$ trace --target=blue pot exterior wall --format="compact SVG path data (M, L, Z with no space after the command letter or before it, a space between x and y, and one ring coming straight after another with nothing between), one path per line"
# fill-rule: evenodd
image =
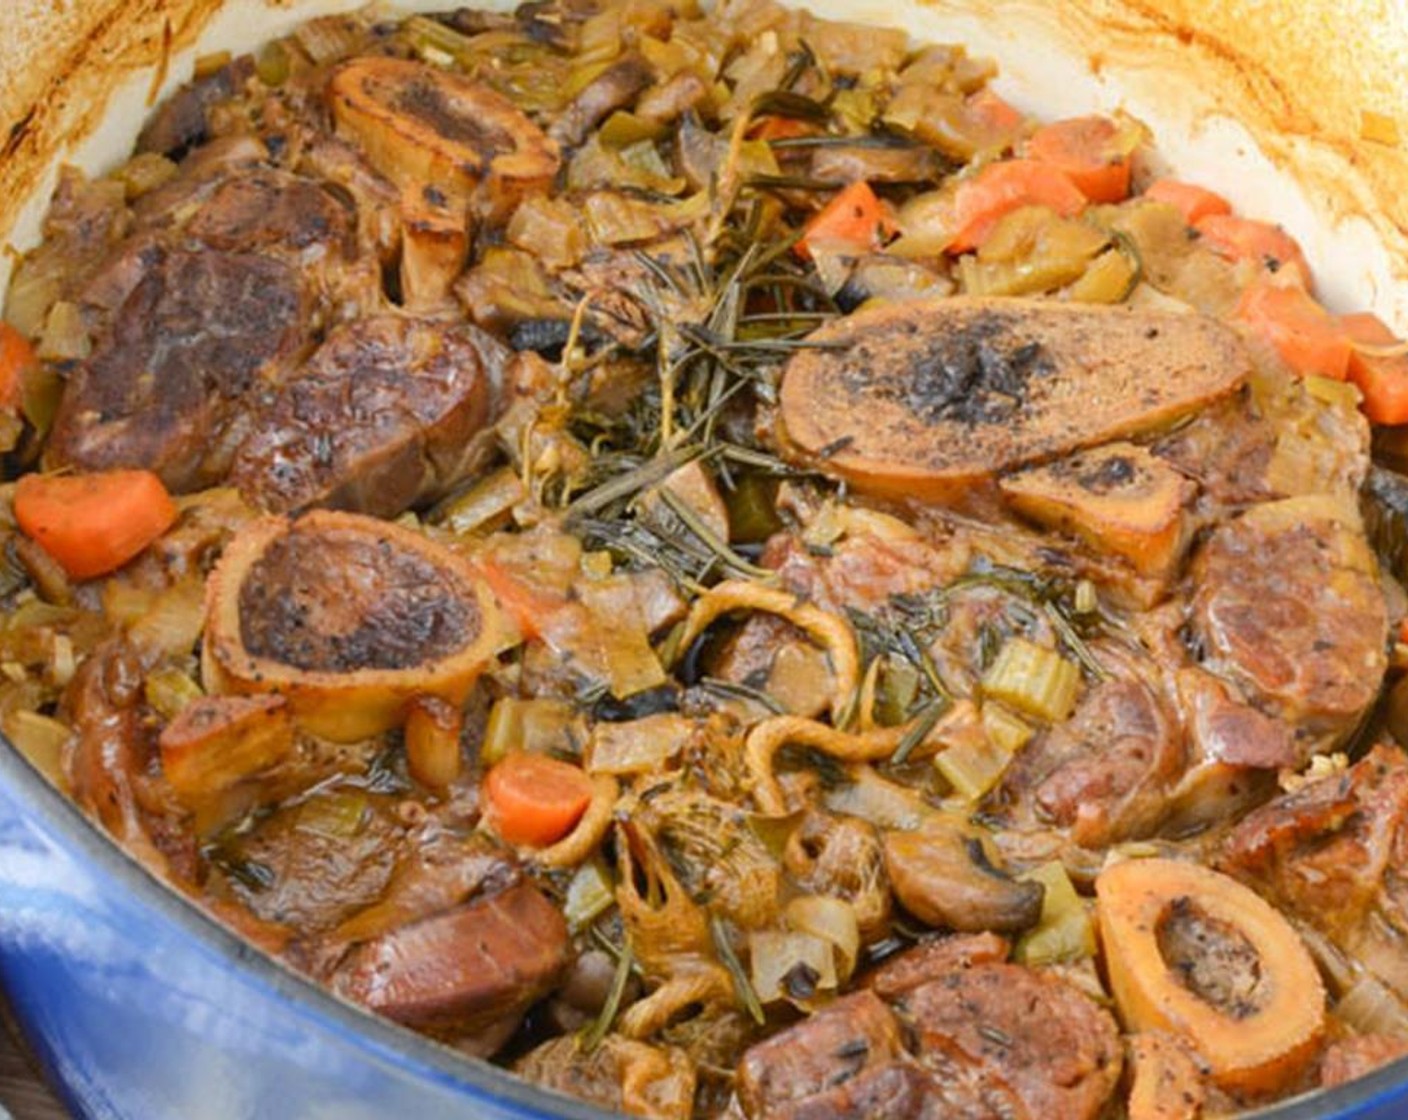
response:
M0 981L17 1020L55 1088L77 1116L93 1120L385 1120L389 1118L472 1118L476 1120L531 1120L550 1114L520 1099L533 1094L497 1071L459 1061L454 1055L317 994L186 907L95 833L34 774L0 742ZM563 1115L601 1115L563 1102ZM478 1074L491 1084L477 1087L465 1078Z
M289 974L209 921L128 860L0 739L0 986L53 1087L81 1120L606 1120L603 1112L534 1090L483 1063L469 1063L411 1034L346 1007ZM1284 1104L1246 1120L1408 1120L1407 1059L1333 1093Z

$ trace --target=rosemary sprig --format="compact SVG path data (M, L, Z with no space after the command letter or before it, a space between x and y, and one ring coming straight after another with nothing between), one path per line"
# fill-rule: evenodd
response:
M710 917L710 929L715 948L721 961L731 977L736 995L755 1022L760 1025L764 1024L765 1016L761 1003L731 944L726 927L722 919L715 915Z
M634 953L627 940L618 958L610 989L597 1019L580 1034L580 1049L587 1054L592 1053L608 1034L617 1016L634 964Z

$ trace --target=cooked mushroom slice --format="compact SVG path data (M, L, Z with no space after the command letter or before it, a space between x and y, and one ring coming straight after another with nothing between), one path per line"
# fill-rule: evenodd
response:
M340 67L332 77L328 93L338 128L359 140L374 167L405 190L432 182L492 223L504 219L524 196L547 189L560 163L557 146L509 101L484 85L419 62L381 57L356 59Z
M1015 510L1044 526L1074 534L1097 550L1127 560L1139 575L1157 578L1172 576L1187 543L1189 526L1184 507L1196 492L1193 483L1137 445L1119 441L1048 465L1033 468L1002 480L998 486Z
M904 907L927 924L968 932L994 931L1013 932L1034 926L1040 915L1045 890L1038 882L1013 880L992 864L980 838L947 821L932 821L916 832L890 832L885 838L886 865L894 893Z
M1167 425L1230 393L1246 378L1250 365L1234 333L1214 320L1190 315L1016 299L952 298L938 302L914 301L863 311L821 327L785 367L779 396L782 446L794 458L869 492L928 501L954 501L997 473Z
M203 669L209 691L283 694L297 722L311 733L338 741L355 741L398 725L412 696L427 695L462 704L499 641L499 627L492 596L460 557L412 530L356 515L319 511L297 520L266 518L247 526L233 539L208 583Z
M508 353L499 343L474 327L398 315L380 315L337 326L298 373L274 392L253 417L254 432L240 444L234 456L230 480L253 505L269 512L284 514L318 504L392 518L415 503L441 495L480 466L490 451L485 427L492 415Z
M1199 865L1164 859L1134 859L1108 866L1096 880L1097 916L1111 989L1128 1030L1166 1030L1187 1040L1207 1064L1217 1085L1232 1091L1253 1094L1289 1083L1314 1056L1325 1026L1325 989L1312 958L1288 921L1268 903L1235 880Z

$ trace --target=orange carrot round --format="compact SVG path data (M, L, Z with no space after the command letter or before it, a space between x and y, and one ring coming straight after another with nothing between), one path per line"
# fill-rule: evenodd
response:
M1051 165L1028 159L1013 159L989 164L975 176L959 184L952 200L948 253L959 253L978 248L1001 218L1012 211L1027 205L1046 206L1064 217L1071 217L1084 209L1087 199L1080 189L1059 169Z
M1397 425L1408 423L1408 353L1383 353L1378 351L1402 345L1391 329L1371 312L1341 316L1340 322L1349 337L1352 347L1349 362L1349 377L1359 388L1363 396L1362 409L1367 417L1376 424Z
M1301 288L1262 282L1253 284L1245 291L1234 312L1234 317L1253 333L1271 344L1290 368L1299 376L1317 375L1340 380L1348 378L1352 347L1348 335L1340 322Z
M519 751L509 754L489 771L484 783L485 813L491 827L505 840L513 844L544 847L564 838L583 816L591 800L593 789L591 778L579 767L546 756Z
M878 247L884 216L882 204L868 184L861 179L840 190L807 224L803 235L796 245L796 253L804 259L811 259L810 245L825 243L859 253L867 252Z
M163 483L155 474L144 470L116 470L98 473L66 476L29 474L20 479L15 492L14 511L19 527L49 553L73 579L88 579L116 570L161 536L176 519L178 511Z
M1160 179L1150 185L1144 192L1145 199L1162 202L1173 206L1180 211L1189 225L1194 225L1204 218L1215 215L1231 215L1231 205L1223 196L1205 188L1173 179Z
M1197 220L1194 225L1204 244L1220 255L1232 260L1253 260L1274 273L1284 267L1293 268L1304 285L1309 287L1312 279L1309 266L1297 242L1280 227L1274 224L1229 214L1214 213Z
M19 406L22 395L24 373L38 361L33 347L23 334L8 324L0 323L0 409L14 410Z
M1119 202L1128 196L1134 148L1137 144L1137 133L1104 116L1094 115L1057 121L1039 128L1027 142L1026 153L1029 158L1049 165L1063 172L1088 199L1094 202Z

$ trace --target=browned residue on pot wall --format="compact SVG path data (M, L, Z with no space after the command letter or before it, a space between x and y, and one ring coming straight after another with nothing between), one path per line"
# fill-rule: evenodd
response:
M1408 156L1397 137L1408 130L1403 118L1408 101L1408 9L1389 0L1006 0L918 0L942 11L990 11L995 19L1040 11L1041 21L1088 54L1095 65L1117 63L1121 73L1196 73L1198 91L1209 92L1217 109L1242 119L1271 160L1296 168L1316 207L1326 216L1369 215L1391 252L1408 255ZM45 167L96 122L101 105L114 86L137 69L160 61L164 49L188 44L220 4L220 0L90 0L62 5L46 0L3 0L0 17L0 239L9 233L18 204L33 192ZM265 0L272 6L298 8L297 0Z

